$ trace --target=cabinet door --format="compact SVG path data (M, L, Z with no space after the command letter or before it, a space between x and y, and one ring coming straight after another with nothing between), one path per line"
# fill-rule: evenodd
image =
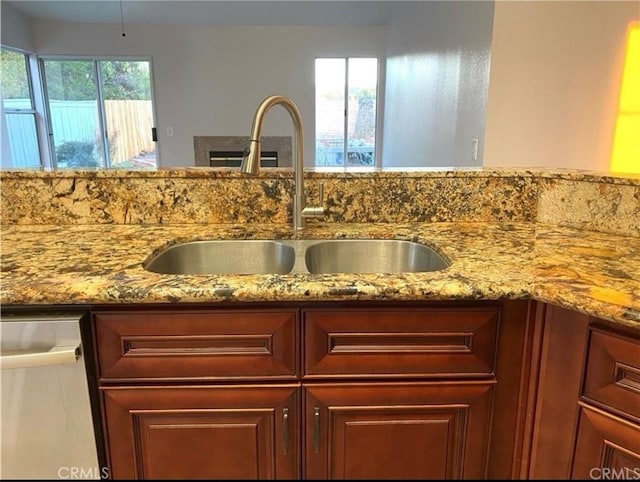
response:
M180 381L184 380L205 382L227 380L243 380L254 381L258 378L274 380L294 380L297 376L297 311L292 309L286 310L254 310L226 309L193 311L174 309L152 310L145 309L138 311L99 311L94 314L94 319L100 381L104 383L140 381Z
M305 479L437 479L484 478L486 473L491 415L491 397L493 384L489 382L378 384L305 385L304 394L305 421L304 426L305 453L304 457Z
M580 420L572 474L572 479L640 479L640 426L636 424L581 403Z
M390 308L312 309L303 311L304 327L304 379L344 376L363 378L378 377L392 378L423 377L427 376L445 378L462 375L467 377L486 378L494 375L497 332L501 311L498 306L479 307L468 308L404 308L398 307Z
M186 387L102 388L107 430L107 445L111 477L117 479L268 479L298 478L299 430L298 404L299 390L298 386L236 386Z
M591 327L587 361L585 372L585 380L583 388L583 396L593 404L614 411L623 416L639 421L640 417L640 336L625 335L597 327Z

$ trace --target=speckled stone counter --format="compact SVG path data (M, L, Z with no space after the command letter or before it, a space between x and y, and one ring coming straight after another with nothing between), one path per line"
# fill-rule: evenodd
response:
M250 225L94 226L14 226L3 230L2 257L2 298L4 302L31 304L135 302L262 301L289 301L331 299L345 299L345 295L334 295L340 288L355 287L358 292L347 299L383 299L520 298L528 295L531 283L531 264L533 252L533 233L531 224L436 224L396 225L380 224L318 227L305 229L304 238L366 238L375 237L409 239L433 245L453 263L448 270L428 273L403 273L399 275L338 274L316 275L301 273L282 275L191 276L158 274L145 271L142 263L154 253L171 244L191 240L236 238L267 239L291 237L291 228L286 225Z
M38 172L0 172L2 217L0 254L2 264L0 302L4 305L19 305L336 300L432 300L532 298L640 329L640 176L619 176L573 171L487 169L422 172L305 173L305 188L311 203L317 202L317 183L325 183L327 217L321 221L311 220L301 236L307 238L404 238L432 245L453 263L448 269L429 273L312 275L304 272L281 275L196 276L161 275L144 270L145 259L169 244L192 240L240 238L259 239L291 238L292 171L264 170L257 178L242 177L236 170L178 169L152 171Z
M164 247L177 242L206 239L271 239L292 237L289 225L264 224L248 225L179 225L5 226L2 230L2 303L21 305L240 301L381 300L425 300L535 298L640 329L640 244L637 238L606 235L569 228L521 223L427 223L323 225L306 229L301 236L305 238L384 238L407 239L432 245L453 263L448 269L429 273L315 275L311 274L208 276L164 275L146 271L142 265L147 258Z
M606 234L578 229L539 224L536 227L531 294L534 299L562 306L594 316L635 327L640 329L640 239L636 237Z

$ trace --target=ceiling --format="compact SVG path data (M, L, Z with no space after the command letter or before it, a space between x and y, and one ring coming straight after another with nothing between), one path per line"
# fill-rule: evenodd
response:
M166 0L94 0L60 1L56 0L1 0L1 4L10 4L30 18L77 22L104 23L121 23L121 5L123 19L126 24L193 24L216 25L383 25L388 23L403 6L420 0L407 1L391 0L286 0L282 1L262 0L208 0L190 1Z

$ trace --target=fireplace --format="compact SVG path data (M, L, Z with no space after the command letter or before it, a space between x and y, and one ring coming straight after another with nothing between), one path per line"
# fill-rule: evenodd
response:
M244 149L249 146L249 136L194 136L195 166L228 167L239 167L241 162ZM261 166L266 168L273 167L292 167L292 136L263 136L260 143L261 151Z
M244 151L228 151L209 151L209 166L214 167L240 167L244 155ZM267 151L261 150L260 167L279 167L278 158L278 151Z

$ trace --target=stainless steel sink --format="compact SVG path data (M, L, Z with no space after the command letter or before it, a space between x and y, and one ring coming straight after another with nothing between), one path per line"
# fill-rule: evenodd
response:
M343 239L325 240L304 239L300 240L214 240L189 242L171 246L144 263L144 268L149 271L166 274L206 275L211 274L272 274L303 273L319 274L330 273L387 273L436 271L446 268L451 264L438 253L428 246L411 241L382 239Z
M309 273L382 273L423 272L441 270L446 268L451 264L434 250L426 245L404 240L371 239L355 240L341 239L318 242L308 247L305 252L305 263Z
M166 274L285 274L292 270L296 259L295 249L291 246L278 241L268 240L213 240L190 242L172 246L159 253L145 264L145 269L149 271Z

